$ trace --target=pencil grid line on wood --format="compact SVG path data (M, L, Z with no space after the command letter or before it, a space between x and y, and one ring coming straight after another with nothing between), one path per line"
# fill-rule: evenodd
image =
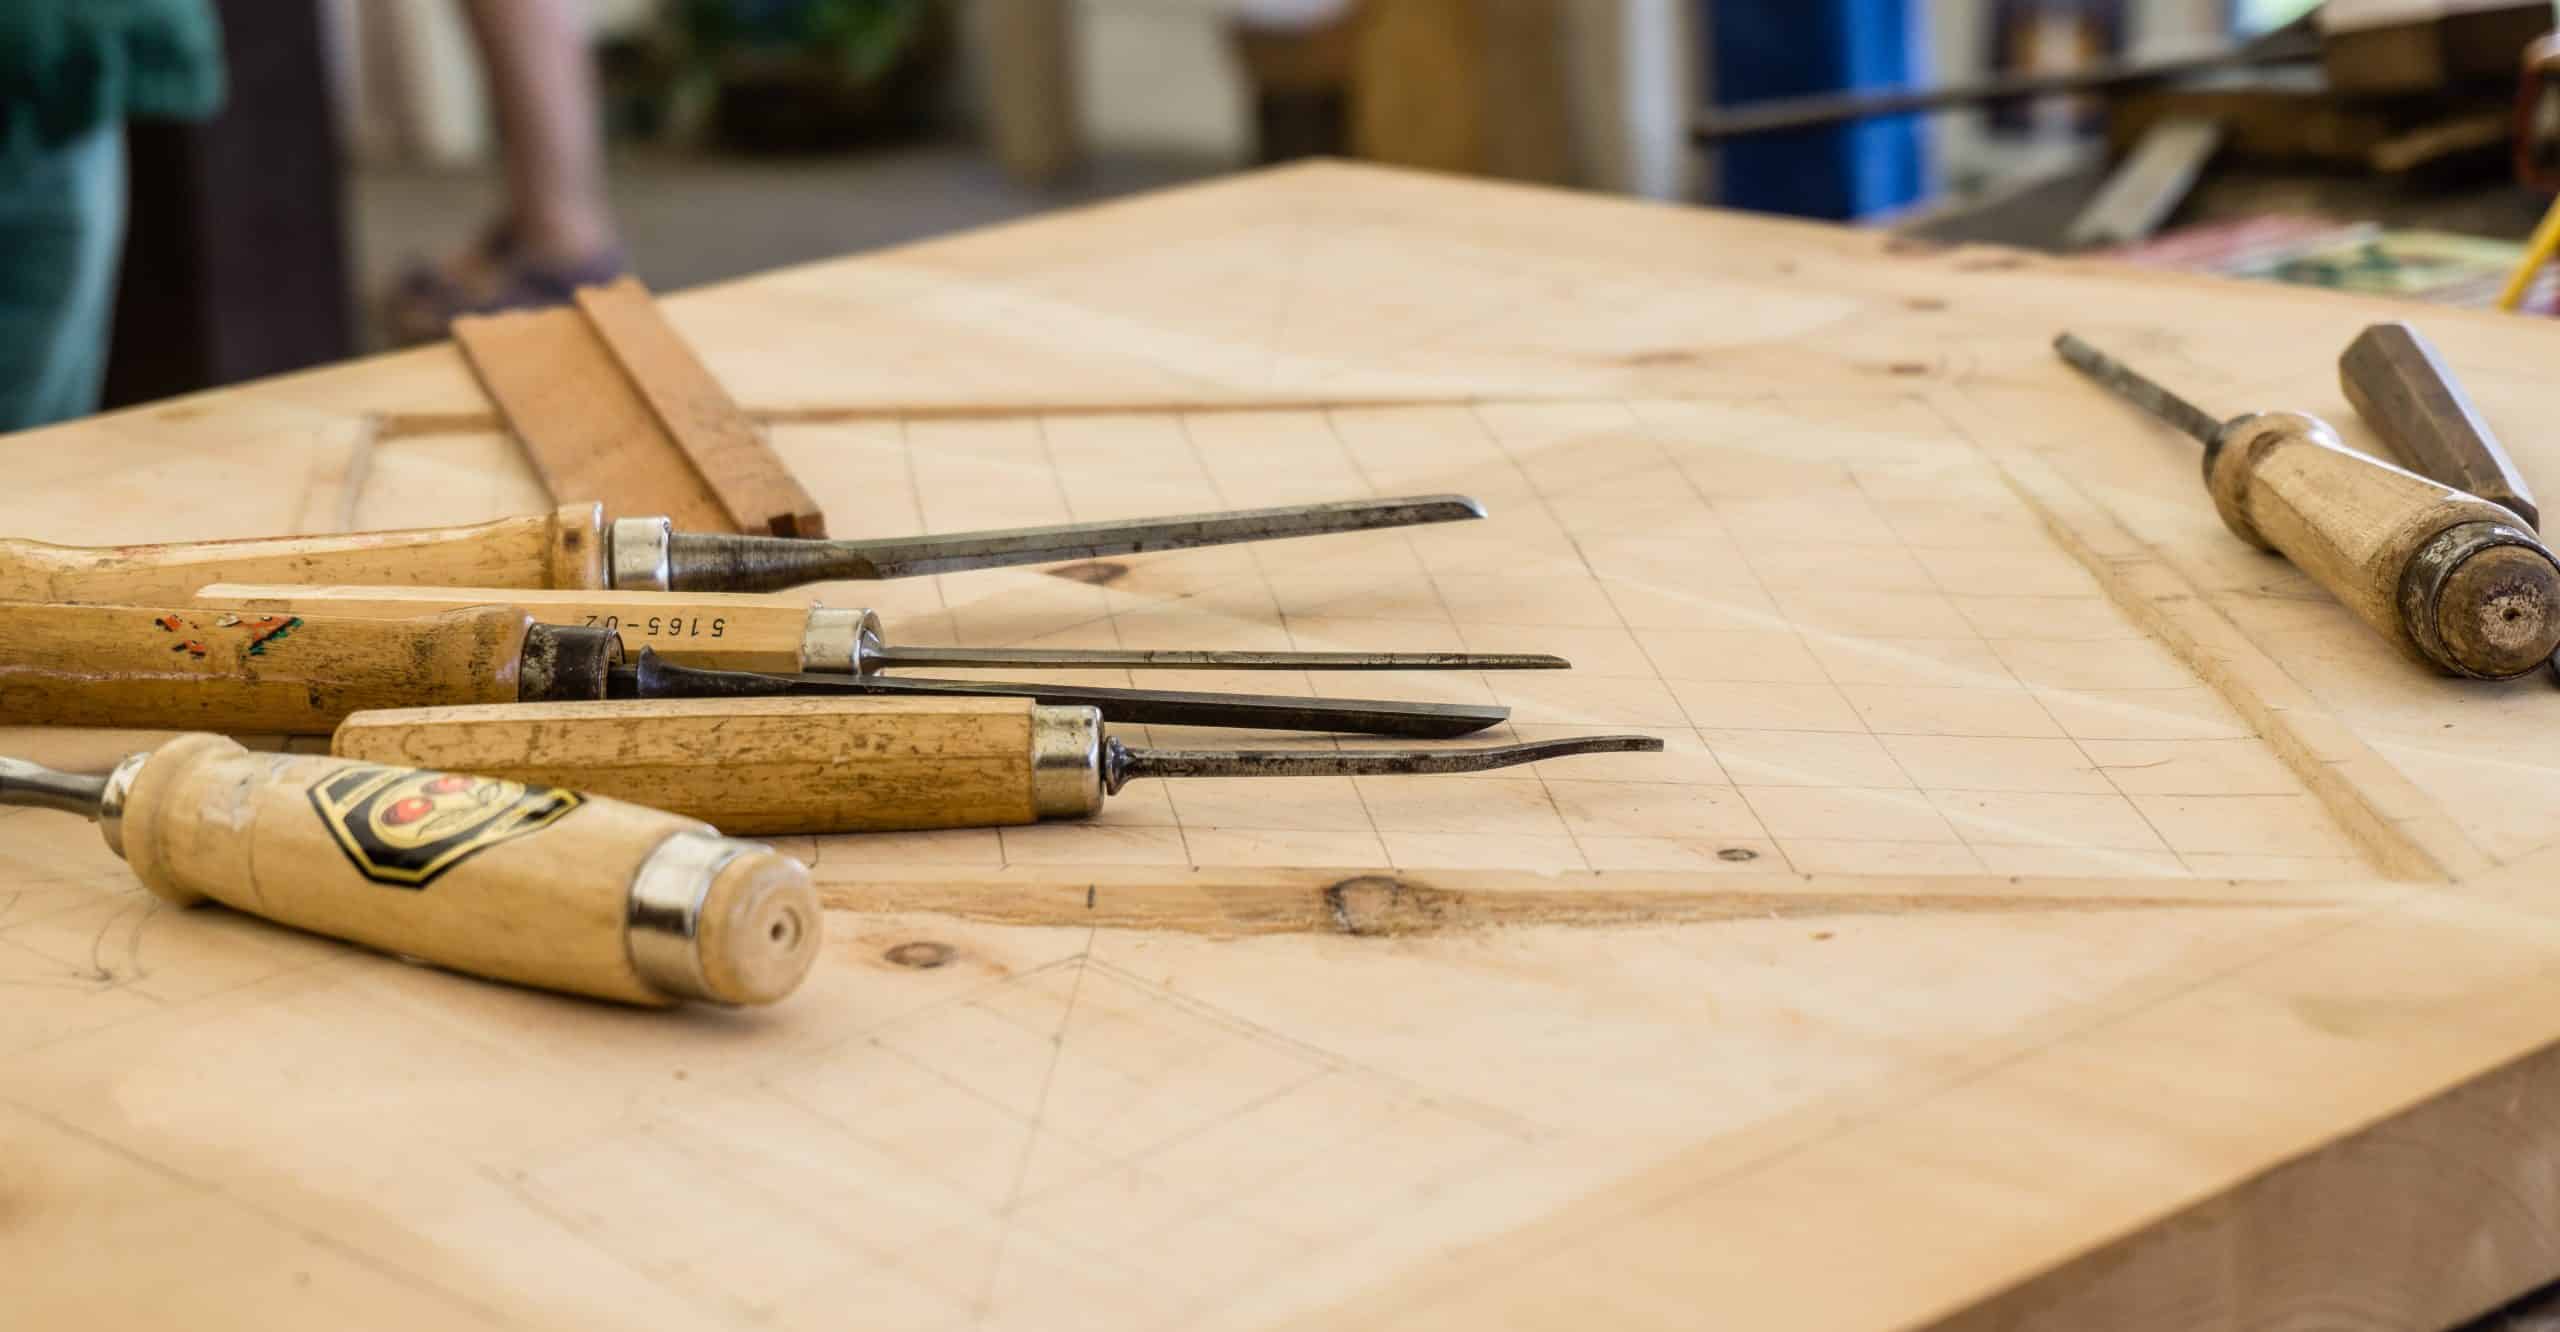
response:
M292 1307L384 1326L450 1326L455 1308L419 1290L472 1291L518 1323L833 1325L852 1308L915 1313L914 1325L1267 1325L1371 1309L1452 1319L1552 1297L1558 1326L1610 1314L1633 1326L1821 1311L1844 1325L1902 1324L2114 1241L2263 1164L2318 1150L2397 1103L2380 1069L2458 1047L2475 1068L2533 1045L2474 983L2527 996L2547 928L2531 896L2320 883L2317 900L2214 909L2148 903L2138 916L1929 911L1931 895L1990 892L1993 873L1896 882L1913 905L1864 919L1724 918L1691 928L1463 929L1413 938L1208 937L839 912L832 954L790 1014L644 1024L379 960L216 912L141 912L90 830L18 815L0 840L0 987L34 999L0 1010L12 1072L0 1159L60 1163L11 1180L33 1217L87 1216L189 1237L190 1288L123 1287L134 1309L193 1310L309 1285ZM1154 228L1210 229L1153 271L1104 239L1135 211L954 241L681 302L677 321L823 496L842 535L1331 497L1410 476L1485 482L1499 518L1460 532L1110 562L1118 567L818 590L832 605L878 603L908 639L1489 647L1560 638L1589 684L1523 699L1520 733L1653 708L1683 776L1586 768L1385 801L1386 825L1361 787L1300 797L1322 825L1202 840L1286 805L1205 785L1057 837L789 839L843 874L1109 886L1262 846L1285 865L1369 837L1415 881L1469 885L1448 819L1540 820L1557 854L1647 838L1641 795L1752 787L1811 793L1737 804L1785 855L1770 816L1821 829L1841 789L1917 793L1850 811L1955 835L1914 845L2110 877L2239 868L2228 850L2003 845L1968 835L2002 820L2044 828L2122 799L2155 839L2190 836L2279 776L2208 691L2132 647L2110 605L2065 582L2007 600L1952 593L1981 570L1910 531L1990 537L2021 514L1962 436L2030 441L2420 787L2498 862L2524 859L2552 827L2533 754L2477 742L2475 727L2527 732L2515 695L2459 694L2378 666L2351 624L2215 526L2182 452L2163 466L2134 426L2044 380L2040 334L2107 293L2111 320L2180 345L2208 406L2307 405L2339 420L2324 356L2278 371L2264 349L2324 337L2345 305L2252 291L2248 320L2200 330L2201 288L1961 251L1880 260L1873 239L1725 221L1750 244L1695 245L1705 221L1604 205L1350 173L1376 191L1326 211L1335 167L1169 198ZM1033 1217L999 1261L968 1245L929 1281L840 1245L966 1170L981 1137L935 1123L914 1150L845 1166L767 1083L884 1133L906 1076L941 1084L991 1058L919 997L982 990L1032 1040L1061 1021L1051 982L1097 964L1448 1105L1478 1106L1557 1135L1385 1202L1275 1182L1293 1216L1326 1235L1396 1221L1199 1310L1102 1273L1174 1257L1070 1251L1088 1221ZM505 438L473 433L468 382L431 357L255 390L232 425L131 415L97 428L178 468L165 513L52 511L39 456L15 528L62 540L92 517L128 540L218 521L239 535L293 522L240 495L210 518L201 496L273 449L257 431L359 406L443 431L387 433L356 526L471 520L547 507ZM699 1199L778 1251L736 1258L791 1289L723 1272L736 1243L637 1268L622 1221ZM1165 1186L1211 1203L1182 1222L1202 1264L1250 1259L1268 1218L1219 1192L1213 1162L1155 1156ZM2340 955L2341 914L2375 935L2460 924L2468 966L2430 981L2404 1022L2389 948ZM1254 278L1258 222L1281 215L1315 239L1275 305L1183 300L1206 282ZM2035 1132L1999 1135L2027 1181L1931 1128L2012 1124L2110 1131L2129 1165L2054 1159ZM1285 1151L1325 1143L1327 1072L1277 1095L1254 1145ZM2050 755L2053 791L1926 787L1991 751ZM2336 1274L2301 1256L2236 1278L2262 1310L2313 1308ZM1299 409L1184 413L1179 467L1162 422L1090 407L1246 396L1307 395ZM1880 568L1781 558L1742 536L1839 528ZM1144 1023L1054 1047L1071 1080L1151 1048ZM1646 421L1673 464L1609 475L1644 453L1536 416ZM97 1233L46 1225L0 1233L0 1256L38 1270ZM1761 1194L1762 1180L1913 1162L1862 1187ZM932 1057L862 1056L848 1040L913 1019ZM1797 711L1796 726L1699 726L1698 701ZM1958 432L1911 406L1934 380L1983 399ZM94 757L131 739L14 734L8 752ZM1804 477L1881 530L1787 506L1782 481ZM1739 549L1705 622L1693 541ZM1546 209L1607 211L1615 244L1574 246ZM2208 1126L2165 1089L2208 1077L2234 1113ZM213 1186L185 1200L127 1182L145 1160ZM2306 820L2298 846L2360 878L2342 833ZM1662 498L1691 526L1648 534L1604 519ZM2476 388L2492 416L2538 405L2522 373ZM1693 660L1754 662L1779 679L1680 681ZM2528 360L2484 324L2453 330L2451 351ZM2176 1009L2195 1039L2141 1044L2115 1033ZM650 1139L642 1170L571 1168L633 1136ZM2156 1280L2106 1306L2132 1327L2178 1287ZM1485 568L1520 572L1524 615L1492 613ZM1331 1163L1355 1182L1398 1153L1351 1143ZM1011 1169L1027 1126L997 1116L989 1158ZM2390 1313L2460 1314L2408 1281ZM1448 320L1428 319L1437 288L1483 280ZM1588 1225L1650 1197L1676 1203L1636 1224ZM2036 1293L2066 1318L2105 1283ZM1823 1284L1843 1244L1861 1255L1860 1282ZM889 958L920 940L953 950L938 968ZM1429 398L1446 406L1324 409L1320 401ZM1924 1205L1894 1188L1962 1163ZM1457 1248L1478 1280L1453 1291L1439 1255ZM2453 739L2413 723L2437 709L2462 718ZM1509 844L1484 893L1519 886ZM1637 825L1585 836L1602 805ZM1906 737L1894 717L1965 719ZM2138 1097L2106 1067L2160 1074ZM1945 637L1877 631L1929 616ZM1600 1244L1538 1248L1560 1226ZM245 1038L206 1062L208 1032ZM38 1284L34 1312L71 1310Z
M1803 401L1516 404L1309 413L999 420L789 429L781 439L851 530L960 529L1214 508L1247 491L1265 499L1454 488L1483 495L1496 516L1465 527L1119 560L1055 573L996 571L811 591L814 600L876 607L905 642L1329 649L1558 650L1580 661L1554 681L1465 676L1257 677L1256 688L1510 704L1509 738L1540 739L1635 726L1668 734L1682 754L1666 760L1600 760L1452 781L1267 781L1134 788L1092 824L870 837L843 849L884 872L906 853L940 864L1342 864L1421 870L1504 864L1545 868L2157 874L2264 878L2362 873L2356 852L2307 792L2189 670L2158 653L2048 535L1987 459L1919 395L1889 394L1836 406ZM1132 726L1131 743L1179 744L1207 738ZM1153 672L1147 682L1217 688L1219 675ZM1067 676L1091 684L1142 683L1117 670ZM1618 507L1642 491L1648 508L1633 526ZM2250 855L2242 826L2282 846Z

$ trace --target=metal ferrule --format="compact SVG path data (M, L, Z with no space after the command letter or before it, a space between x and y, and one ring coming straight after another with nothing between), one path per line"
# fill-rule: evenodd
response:
M95 817L106 844L121 859L126 854L122 835L123 820L133 787L151 755L149 750L127 756L108 774L96 806Z
M1100 709L1090 706L1041 706L1034 709L1032 729L1032 792L1037 814L1042 818L1079 818L1098 813L1104 801L1102 764L1103 728Z
M518 700L523 702L590 701L606 698L611 670L622 663L625 653L618 633L610 629L536 623L529 628L518 669Z
M706 826L699 831L676 832L661 843L639 867L631 883L626 921L626 949L634 970L643 982L670 998L712 1001L701 953L701 914L713 881L729 863L752 848L748 844L719 836Z
M883 626L877 614L869 609L811 608L800 648L802 671L868 675L878 666L877 657L883 643Z
M610 584L613 589L628 591L671 591L672 577L672 522L667 516L616 519L610 526Z
M2411 557L2399 582L2398 597L2402 618L2417 650L2427 661L2452 674L2474 678L2492 678L2462 665L2442 638L2441 604L2444 591L2455 574L2472 558L2504 545L2543 549L2539 540L2517 526L2485 520L2460 522L2430 537Z

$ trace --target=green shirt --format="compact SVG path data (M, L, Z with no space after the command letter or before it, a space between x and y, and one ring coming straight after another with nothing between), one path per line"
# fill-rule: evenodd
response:
M192 119L211 115L223 100L224 76L220 31L209 0L0 0L0 161L26 151L55 148L99 126L130 117Z

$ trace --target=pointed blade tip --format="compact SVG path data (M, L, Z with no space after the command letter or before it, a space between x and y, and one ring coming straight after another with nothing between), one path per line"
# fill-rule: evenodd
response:
M1427 521L1453 521L1483 519L1490 515L1482 501L1472 496L1454 493L1441 493L1381 502L1404 505L1424 512Z

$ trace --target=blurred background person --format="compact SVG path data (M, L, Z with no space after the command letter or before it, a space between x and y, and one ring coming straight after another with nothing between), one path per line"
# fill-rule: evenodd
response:
M94 412L104 377L126 215L125 123L130 117L201 119L219 108L225 84L219 28L206 0L6 0L0 3L0 430L21 429Z
M612 280L628 267L607 192L599 83L589 29L588 0L463 0L499 138L506 190L503 210L467 248L436 263L413 262L386 312L396 341L440 338L455 315L568 302L578 287Z

